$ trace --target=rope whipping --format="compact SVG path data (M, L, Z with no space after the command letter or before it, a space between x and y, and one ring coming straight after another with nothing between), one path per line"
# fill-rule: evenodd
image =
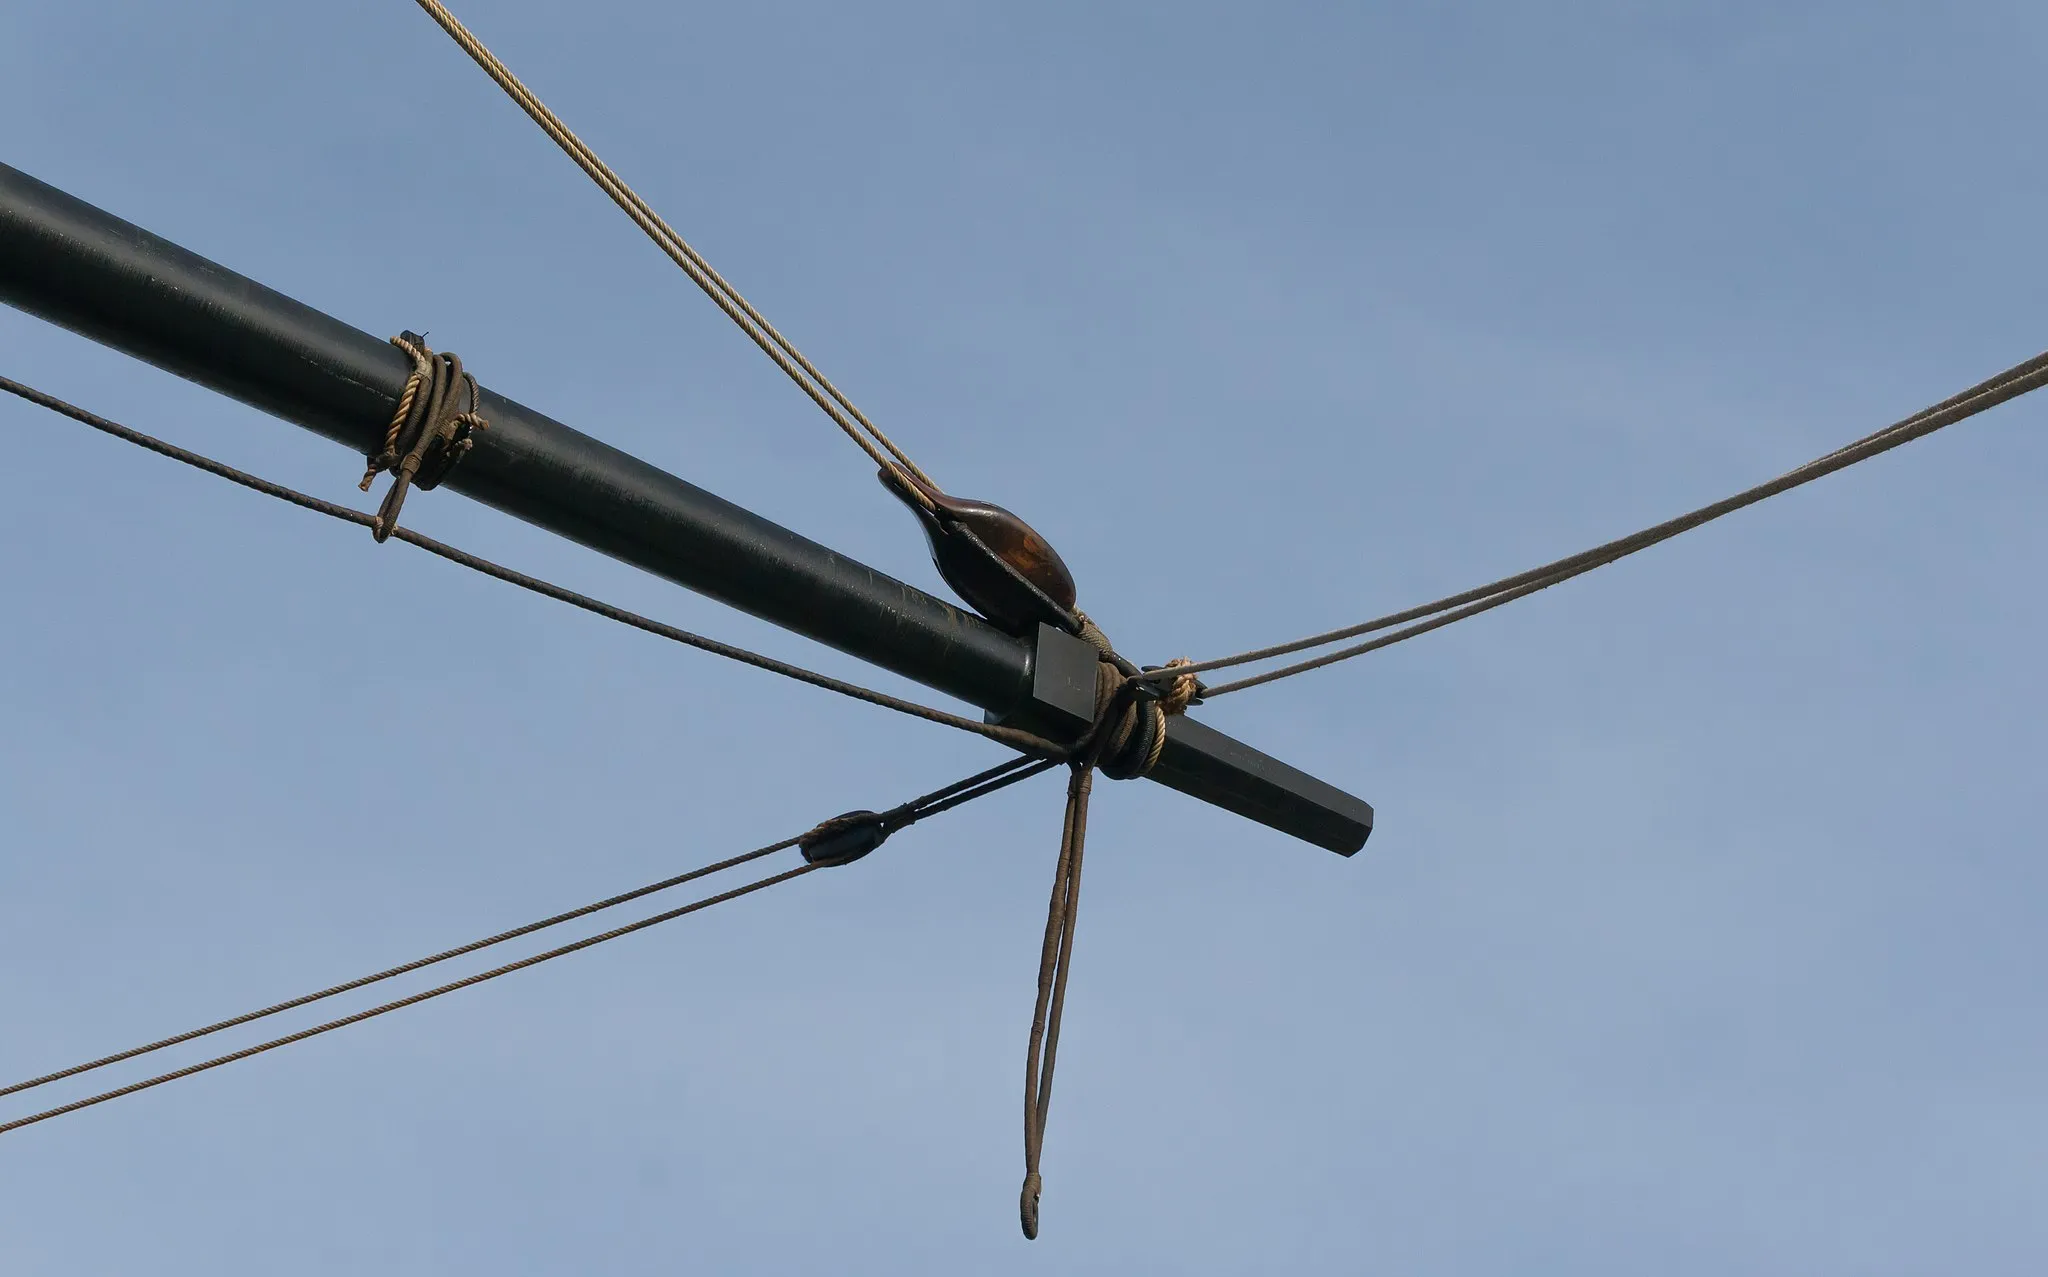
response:
M830 819L799 835L532 923L311 994L0 1089L0 1097L19 1093L316 1002L517 938L794 847L801 849L804 864L655 915L401 998L199 1062L0 1124L0 1135L316 1037L599 945L826 868L849 864L872 851L896 831L1056 767L1058 760L1017 758L882 812L859 811Z
M1096 709L1093 725L1067 764L1070 771L1061 838L1042 943L1035 1000L1027 1048L1024 1093L1024 1177L1019 1197L1020 1225L1026 1239L1038 1237L1043 1186L1041 1163L1075 936L1090 803L1095 773L1099 770L1117 780L1141 777L1157 765L1166 739L1166 718L1184 712L1196 693L1192 674L1177 674L1165 688L1126 675L1106 635L1083 614L1081 633L1098 648ZM1167 668L1176 669L1189 663L1183 660Z
M387 524L385 537L412 545L455 564L616 622L711 654L901 714L974 734L1041 758L1064 759L1070 748L1029 732L986 723L867 688L667 624L503 566L404 527ZM377 532L380 518L272 482L105 418L24 384L0 375L1 390L126 442L298 507Z
M1776 495L1811 482L1935 432L2048 384L2048 352L2044 352L1908 417L1761 484L1639 532L1455 595L1357 624L1288 642L1180 667L1183 674L1197 674L1283 656L1404 625L1382 637L1202 691L1203 699L1254 687L1317 669L1401 642L1564 582ZM1142 671L1134 677L1147 681L1179 676L1162 671Z
M440 0L415 1L656 245L856 444L879 466L902 477L910 474L937 488L928 475L813 364L479 40ZM937 507L917 485L905 483L906 489L928 510L937 513Z

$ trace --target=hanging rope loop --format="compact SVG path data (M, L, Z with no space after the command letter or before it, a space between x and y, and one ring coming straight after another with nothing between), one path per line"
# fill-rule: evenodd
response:
M1167 718L1183 712L1198 692L1193 675L1182 675L1163 686L1131 677L1138 672L1117 656L1107 636L1084 614L1077 614L1081 636L1099 649L1095 721L1068 761L1070 776L1061 843L1047 916L1027 1056L1025 1091L1025 1174L1019 1197L1020 1227L1027 1240L1038 1237L1043 1180L1040 1166L1077 919L1078 901L1093 778L1098 770L1116 780L1143 776L1156 766L1165 746ZM1170 664L1187 665L1185 657Z
M366 458L366 470L358 488L367 492L378 473L392 472L394 480L372 522L373 538L382 544L394 530L409 489L433 490L474 446L475 434L489 425L479 412L479 390L475 378L465 371L458 355L433 352L422 336L407 331L389 341L412 358L414 365L387 430L382 449Z

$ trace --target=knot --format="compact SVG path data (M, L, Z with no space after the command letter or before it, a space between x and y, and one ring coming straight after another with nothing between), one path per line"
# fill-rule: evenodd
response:
M1020 1194L1020 1225L1026 1239L1036 1240L1039 1230L1039 1205L1042 1192L1042 1178L1034 1170L1025 1176Z
M1101 772L1113 779L1130 779L1145 776L1158 764L1166 739L1166 718L1183 713L1199 694L1199 685L1194 675L1178 675L1165 685L1130 676L1138 671L1116 653L1106 634L1084 613L1076 613L1081 625L1080 636L1098 649L1095 737L1091 746ZM1187 657L1170 660L1165 668L1174 668L1194 663Z
M1184 712L1197 697L1201 685L1194 674L1182 674L1174 677L1168 684L1160 699L1162 711L1170 716ZM1194 664L1192 658L1176 657L1167 662L1161 669L1173 669Z
M389 341L412 358L414 363L380 450L366 458L366 469L358 488L367 492L378 473L391 472L395 479L372 523L373 538L381 544L396 529L398 516L410 487L433 490L474 446L474 433L489 425L479 413L479 391L475 378L464 370L460 358L452 353L434 353L421 336L407 331Z

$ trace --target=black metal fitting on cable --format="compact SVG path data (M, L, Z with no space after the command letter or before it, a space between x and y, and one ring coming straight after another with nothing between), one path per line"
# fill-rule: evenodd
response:
M802 857L810 864L825 867L838 867L857 861L882 845L898 826L881 813L861 809L824 821L797 841Z

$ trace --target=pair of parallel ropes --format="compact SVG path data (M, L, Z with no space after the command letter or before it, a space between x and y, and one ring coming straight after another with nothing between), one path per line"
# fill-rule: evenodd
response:
M1163 682L1281 657L1404 626L1395 633L1203 690L1203 700L1284 679L1378 650L1576 577L1736 511L1912 441L2040 386L2048 377L2048 351L1934 405L1768 481L1668 521L1590 549L1466 591L1349 626L1227 656L1132 674L1137 681ZM772 325L438 0L415 0L503 91L850 437L882 467L929 480L923 471Z
M122 440L294 505L400 540L461 566L660 637L883 708L984 737L1018 751L1018 757L883 812L840 816L790 838L519 927L280 1003L4 1087L0 1098L26 1092L306 1006L545 930L794 848L803 851L803 864L579 940L257 1044L5 1122L3 1134L350 1026L658 925L864 855L892 832L1065 764L1071 769L1068 808L1041 964L1027 1066L1025 1187L1019 1207L1026 1236L1037 1235L1038 1172L1073 935L1089 790L1101 749L1102 720L1083 740L1065 743L926 706L684 630L500 565L412 530L272 482L114 422L19 382L0 376L0 389ZM1346 627L1227 656L1153 671L1124 670L1126 691L1306 652L1334 649L1202 691L1204 700L1299 675L1405 641L1569 580L1739 510L1919 439L2048 383L2047 351L1923 410L1774 478L1655 526L1472 589ZM883 469L924 481L903 486L929 507L930 478L437 0L415 0L451 37L820 408ZM871 836L850 855L828 850L849 831Z

